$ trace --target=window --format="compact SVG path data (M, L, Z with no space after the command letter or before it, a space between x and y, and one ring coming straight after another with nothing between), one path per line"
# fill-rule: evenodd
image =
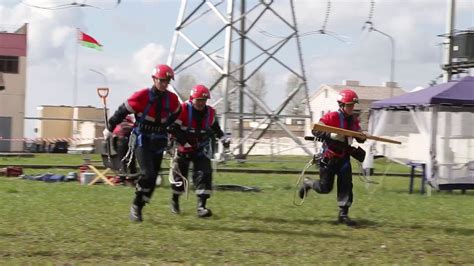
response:
M0 72L7 73L18 73L19 57L15 56L0 56Z
M5 90L5 86L3 78L3 74L4 73L0 72L0 91L1 91Z

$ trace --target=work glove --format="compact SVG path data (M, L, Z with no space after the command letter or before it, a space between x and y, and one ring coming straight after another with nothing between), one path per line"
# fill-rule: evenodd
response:
M111 132L106 128L105 128L103 132L103 136L105 140L106 140L112 137L113 133Z
M312 130L312 133L314 137L315 135L315 140L321 142L326 141L330 139L330 133L327 133L316 130Z
M345 142L345 137L346 136L342 135L335 133L330 133L330 139L341 142Z
M222 139L221 137L221 143L222 143L224 148L228 149L229 148L231 143L231 139L227 137L223 137Z

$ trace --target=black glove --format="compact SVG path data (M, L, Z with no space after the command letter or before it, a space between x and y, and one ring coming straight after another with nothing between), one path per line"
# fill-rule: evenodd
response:
M363 162L365 158L366 152L360 147L356 147L358 148L352 148L350 152L350 154L352 157L360 162Z
M230 148L231 140L230 138L223 138L221 141L223 145L224 148L226 149Z
M175 124L171 124L167 129L168 133L169 133L175 138L178 143L183 145L187 142L186 139L186 133L182 130L181 130L179 125Z
M312 134L314 135L316 140L322 142L329 140L330 140L330 133L322 132L323 131L312 130Z
M358 141L356 142L363 143L367 140L367 138L365 134L364 133L363 136L360 138L356 137L354 138Z

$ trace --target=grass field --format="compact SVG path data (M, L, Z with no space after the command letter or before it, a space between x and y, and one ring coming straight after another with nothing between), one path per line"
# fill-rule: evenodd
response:
M261 193L215 191L208 205L216 215L208 219L198 219L195 214L195 198L191 193L188 200L183 200L183 214L179 216L171 214L168 209L170 191L168 186L157 188L152 203L144 209L145 221L141 224L130 224L127 216L134 189L130 187L111 187L102 185L82 186L75 182L50 184L4 177L0 178L0 264L218 264L441 264L469 264L474 262L474 226L473 191L463 194L456 192L451 194L434 192L431 197L407 193L408 179L400 177L374 177L381 184L368 186L354 177L355 203L350 213L359 223L359 227L351 228L335 223L337 212L335 193L320 195L311 192L303 206L297 207L292 204L297 175L273 175L216 173L215 184L236 184L254 186L264 189Z
M307 156L249 156L247 163L240 163L234 160L229 161L224 164L218 164L218 168L240 168L263 169L299 170L301 170L308 162L311 158ZM29 164L42 165L81 165L85 156L84 155L62 154L34 154L34 157L0 157L0 165L18 164L21 165ZM395 173L409 173L409 167L390 162L384 159L377 159L374 166L375 172L380 173L390 172ZM101 160L100 156L96 154L90 154L86 156L93 160L97 161ZM359 167L358 163L353 162L354 171L359 171ZM64 170L60 170L60 172L68 172ZM166 161L163 166L167 166Z

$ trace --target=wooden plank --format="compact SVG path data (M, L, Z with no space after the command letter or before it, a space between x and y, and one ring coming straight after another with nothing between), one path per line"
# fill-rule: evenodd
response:
M394 140L386 138L375 136L370 135L355 131L325 125L321 124L314 124L313 126L313 130L315 130L330 133L334 133L346 136L358 138L365 138L374 140L379 141L396 144L401 144L401 142L399 141Z

